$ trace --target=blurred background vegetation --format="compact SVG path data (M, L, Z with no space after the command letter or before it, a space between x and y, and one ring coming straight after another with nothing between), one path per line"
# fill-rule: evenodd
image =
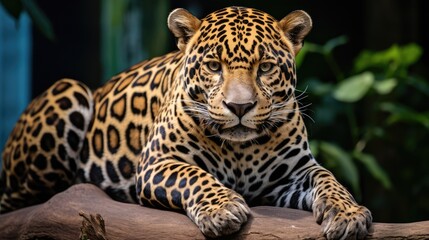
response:
M0 150L17 119L28 102L57 80L66 77L75 78L94 88L108 80L110 76L144 59L166 53L176 48L173 39L166 26L166 19L170 11L177 7L186 8L199 17L225 6L238 5L259 8L280 19L292 10L303 9L312 16L314 25L297 60L298 74L298 83L297 93L304 108L312 149L319 162L331 170L354 194L360 202L372 210L375 221L386 222L409 222L429 219L429 131L429 56L427 51L429 46L429 2L424 0L331 1L226 1L166 0L152 1L130 0L55 1L45 0L0 0Z

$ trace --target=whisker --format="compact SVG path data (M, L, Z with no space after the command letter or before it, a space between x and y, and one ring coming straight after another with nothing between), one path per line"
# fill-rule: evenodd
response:
M309 119L314 123L315 123L315 121L311 116L307 114L302 112L302 114L303 116L308 118Z
M271 134L270 133L270 131L268 127L264 124L265 125L260 126L262 127L262 131L267 135ZM267 124L271 126L275 126L276 125L270 122L267 122Z
M221 144L221 148L223 148L226 141L227 140L222 138L221 141L222 141Z

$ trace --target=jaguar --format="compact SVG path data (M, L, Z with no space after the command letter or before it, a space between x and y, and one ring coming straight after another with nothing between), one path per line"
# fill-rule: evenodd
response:
M138 203L144 206L173 210L186 214L207 237L218 237L236 233L251 215L250 206L263 205L294 208L312 211L317 223L321 225L323 235L329 239L362 239L367 235L372 222L371 211L357 203L347 189L336 180L332 173L317 163L311 152L302 113L295 91L297 81L295 59L312 27L311 17L302 10L293 11L279 21L263 11L244 7L226 7L199 19L184 9L176 9L169 14L167 25L177 41L178 50L137 64L112 78L103 86L93 92L82 83L71 79L61 79L31 102L19 119L5 145L1 178L1 212L6 212L43 202L75 183L86 182L96 184L115 200Z

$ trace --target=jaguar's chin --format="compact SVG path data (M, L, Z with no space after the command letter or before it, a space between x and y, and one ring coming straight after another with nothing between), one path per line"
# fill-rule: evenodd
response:
M257 138L261 136L261 131L257 129L250 128L240 124L233 127L231 127L224 129L219 129L219 137L226 140L234 142L244 142L252 140Z

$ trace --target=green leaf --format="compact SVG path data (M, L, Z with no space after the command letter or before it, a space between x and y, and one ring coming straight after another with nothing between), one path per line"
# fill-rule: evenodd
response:
M382 169L376 160L372 155L363 153L362 152L355 151L353 154L354 158L358 160L366 167L373 177L379 181L386 189L391 189L392 185L389 177L386 172Z
M374 80L374 75L370 72L365 72L360 74L352 76L342 81L333 92L333 96L336 100L346 102L355 102L359 100L366 94L373 84Z
M310 149L312 153L312 155L316 157L317 155L318 157L319 151L319 141L315 140L310 140L309 143Z
M299 68L302 64L308 52L308 48L307 43L305 44L304 45L299 52L295 57L295 59L296 67Z
M323 97L324 96L331 94L334 88L334 85L330 83L326 83L316 78L309 78L305 80L305 88L307 88L306 91L307 92L310 94Z
M387 119L387 123L389 124L393 124L399 122L401 122L416 123L421 125L428 129L429 129L429 112L417 112L405 106L400 105L397 103L395 103L386 102L381 104L380 105L381 110L391 113L391 114Z
M360 55L356 59L354 65L354 71L359 72L373 68L379 68L385 70L389 70L389 69L394 71L398 68L406 68L415 63L419 60L423 52L422 48L416 44L412 43L404 46L399 46L395 44L389 48L385 50L381 51L362 51Z
M414 43L413 43L406 45L401 48L400 49L400 56L401 64L407 67L417 62L420 58L423 53L423 52L422 48L418 45Z
M345 44L348 42L348 38L346 36L342 35L343 36L336 37L327 41L323 46L323 49L325 53L329 53L333 51L333 49L337 47Z
M356 195L360 195L359 182L359 177L357 168L352 159L349 153L346 152L338 146L334 144L322 141L319 144L319 151L322 156L326 159L328 164L330 163L332 168L336 169L335 173L344 179L352 187L353 191Z
M55 37L52 26L49 20L46 16L41 10L36 3L32 0L21 0L23 7L28 13L32 20L34 25L51 41L55 39Z
M304 60L308 53L318 53L323 55L324 53L323 46L313 43L309 42L305 42L305 43L295 58L295 62L298 69L302 64Z
M373 86L374 88L378 93L383 95L388 94L397 86L398 82L396 79L392 78L388 79L387 79L375 81Z
M347 43L348 39L346 36L340 36L329 40L323 45L313 43L309 42L305 42L304 46L302 48L295 58L295 60L297 68L299 68L302 64L304 60L306 55L309 53L317 53L325 56L331 54L334 49L339 46Z
M0 0L0 5L3 5L4 8L13 18L18 19L23 9L21 1L15 0Z
M407 79L407 83L414 87L415 89L429 97L429 84L425 78L418 76L409 76Z

